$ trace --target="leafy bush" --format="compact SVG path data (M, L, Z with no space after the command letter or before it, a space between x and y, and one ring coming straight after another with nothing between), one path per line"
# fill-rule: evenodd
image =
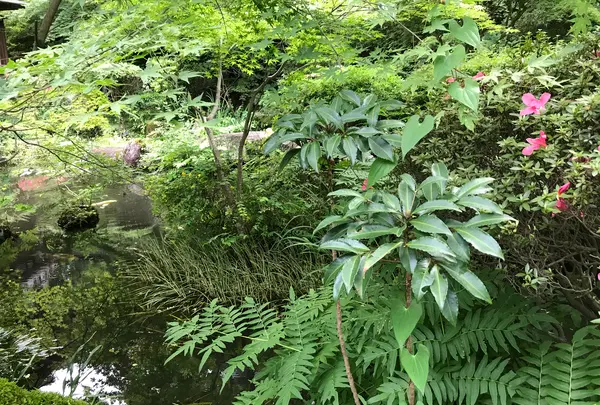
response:
M19 387L16 384L0 378L0 405L87 405L87 402L64 397L54 393L47 393L35 390L36 391L29 391Z

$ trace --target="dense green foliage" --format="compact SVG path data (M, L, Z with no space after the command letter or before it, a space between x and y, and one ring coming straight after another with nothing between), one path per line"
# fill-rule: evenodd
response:
M11 59L0 71L0 374L26 389L47 385L54 370L84 365L102 371L127 405L216 402L219 385L225 403L285 405L299 403L330 404L593 404L599 401L597 316L600 311L600 202L597 195L600 167L600 64L600 5L594 0L386 0L382 1L250 0L94 0L61 2L44 45L33 51L33 25L49 13L48 1L31 0L24 9L10 13L6 20ZM144 189L160 222L140 230L124 212L114 225L111 208L131 193L143 198ZM65 213L92 212L91 231L65 226ZM42 395L1 383L13 395ZM44 270L45 283L35 285L28 276Z
M19 387L15 384L4 379L0 379L0 404L7 405L86 405L86 402L65 397L59 395L54 393L48 393L37 391L28 391Z

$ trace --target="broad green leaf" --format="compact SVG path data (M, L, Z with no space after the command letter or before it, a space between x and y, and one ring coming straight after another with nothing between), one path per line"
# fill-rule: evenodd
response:
M429 201L422 204L414 210L414 214L420 215L437 211L448 210L460 212L462 210L457 205L449 201L445 200L435 200L433 201Z
M456 254L458 260L465 262L469 262L470 258L470 250L468 245L460 235L456 233L453 233L447 237L447 242L452 251Z
M470 78L466 78L464 81L464 87L457 81L450 84L448 88L448 92L453 98L473 111L476 112L478 111L479 103L479 98L480 90L478 82Z
M380 109L379 105L375 105L369 112L367 115L367 122L370 127L375 127L377 123L380 110Z
M468 227L479 227L493 225L509 221L516 221L515 219L507 215L491 214L480 214L470 219L465 225Z
M340 189L332 192L328 193L328 196L335 196L352 197L356 197L364 199L364 196L359 192L354 190L348 189Z
M281 161L278 169L279 171L283 170L296 155L300 152L300 148L298 148L294 149L288 150L284 156Z
M372 269L364 270L364 264L365 258L363 257L359 266L359 270L355 278L354 283L354 287L361 299L364 298L364 292L366 291L367 287L372 275L373 271Z
M422 237L411 241L406 245L410 248L422 251L427 253L435 257L440 257L448 260L452 260L455 258L455 254L451 251L447 244L439 239L431 237Z
M399 236L403 232L404 228L402 227L392 227L381 225L365 225L358 231L354 233L350 233L346 236L350 239L370 239L375 238L380 236L391 235Z
M376 128L379 130L390 129L394 129L401 128L405 126L405 122L398 120L379 120L377 123Z
M180 71L178 75L179 79L189 84L189 79L192 78L202 76L202 74L198 72L190 71Z
M308 144L308 148L306 154L307 161L310 166L317 172L319 171L318 163L321 153L321 149L319 141L313 141Z
M477 228L471 227L460 227L455 230L470 244L476 249L483 253L503 259L504 259L501 248L497 242L493 237Z
M433 283L430 287L430 291L431 291L438 306L442 311L446 299L448 291L448 281L441 273L438 266L434 265L431 269L430 273L433 279Z
M380 194L383 202L387 207L391 208L396 211L401 211L401 204L399 200L395 195L385 192L381 192Z
M400 176L402 180L403 181L407 183L411 189L411 190L416 191L416 182L414 178L409 174L408 174L405 173Z
M468 17L463 18L463 23L462 27L454 20L449 20L448 28L453 37L460 41L470 45L476 48L480 45L480 36L478 27L474 20Z
M349 294L354 284L354 280L358 271L359 271L359 267L361 260L362 256L354 256L346 261L343 266L341 272L344 283L346 290Z
M335 125L338 129L342 129L343 127L342 123L341 118L337 112L333 108L329 107L320 107L315 109L315 113L322 119L325 124L331 124Z
M294 133L286 133L280 137L280 143L282 143L294 141L300 139L308 139L308 138L305 134L296 132L292 132Z
M397 242L395 243L387 243L380 246L370 255L366 259L363 270L366 271L377 263L392 251L399 247L403 242Z
M402 351L400 354L401 365L420 392L424 393L429 370L429 360L430 354L428 348L422 344L417 344L417 351L416 355L412 355L406 350Z
M484 194L490 191L490 188L486 186L495 180L492 178L478 178L470 181L458 189L458 191L454 194L457 199L470 195Z
M394 162L394 154L391 145L381 137L373 137L368 139L369 146L371 150L376 157L388 160Z
M432 285L434 280L432 275L428 269L430 262L427 258L419 262L413 273L411 286L414 296L419 302L426 293L427 292L422 290Z
M454 326L456 326L458 313L459 309L458 302L458 298L455 292L449 289L444 306L441 311L442 315Z
M449 275L466 289L472 295L477 298L490 303L492 302L491 298L483 282L473 273L467 270L460 264L452 264L442 263L442 265Z
M299 160L301 165L303 169L307 169L308 167L308 161L307 156L309 148L310 143L305 143L300 150L300 156Z
M341 98L345 100L353 103L360 107L361 102L360 98L354 91L350 90L342 90L339 94Z
M328 284L333 279L337 277L341 269L347 260L348 260L354 256L342 256L337 258L324 269L324 276L323 280L324 284Z
M325 142L324 141L324 146L327 153L327 157L329 158L333 157L334 153L337 151L342 139L340 135L334 135L328 138L327 138Z
M399 246L398 251L401 265L403 269L407 272L414 273L418 263L417 262L415 251L405 246ZM423 260L428 260L427 258Z
M410 179L403 179L400 183L398 187L398 195L401 202L404 216L408 218L411 215L413 206L414 205L415 195L414 181L411 176Z
M407 122L403 130L402 141L402 151L403 159L413 149L420 140L433 130L435 119L431 115L427 115L421 123L419 115L413 115Z
M345 136L343 139L342 144L343 149L345 153L350 159L353 165L356 161L358 149L358 148L353 138L349 136Z
M443 177L429 176L420 184L420 188L423 194L428 201L435 200L442 191L442 186L441 188L440 183L445 181Z
M459 45L453 48L453 52L443 55L437 56L434 62L434 80L439 81L446 76L451 74L452 70L460 66L466 57L466 53L465 49L463 45Z
M397 163L385 159L377 158L373 162L370 168L368 178L368 182L367 186L370 187L377 183L381 179L389 174L395 167Z
M396 300L392 303L391 314L392 325L395 337L402 352L406 341L414 330L422 315L423 311L421 304L413 300L407 309L400 300Z
M339 299L340 293L344 284L343 277L341 272L339 272L335 280L333 288L333 298L336 302Z
M466 207L474 209L478 211L490 212L496 214L503 214L502 209L496 204L490 200L482 197L476 196L467 196L469 197L464 197L458 200L456 204Z
M422 232L433 234L441 234L452 235L450 230L443 221L433 214L423 215L409 222L417 229Z
M367 109L364 107L360 107L358 108L353 110L341 116L341 121L344 123L348 123L358 121L362 121L366 120L366 115L365 113Z
M352 134L357 134L368 138L381 133L381 132L376 129L372 127L362 127L355 130L351 131Z
M320 222L317 226L313 232L313 235L320 230L330 225L335 223L345 221L344 217L337 215L333 215L335 216L331 216L327 217Z
M432 175L436 177L440 177L444 179L445 180L440 180L439 183L440 189L442 193L444 192L446 187L447 181L449 177L449 173L448 169L444 163L440 162L433 164L431 169L432 171Z
M355 240L342 238L341 239L332 240L321 243L320 249L325 249L345 252L349 252L357 254L367 253L371 250L366 246L360 242Z

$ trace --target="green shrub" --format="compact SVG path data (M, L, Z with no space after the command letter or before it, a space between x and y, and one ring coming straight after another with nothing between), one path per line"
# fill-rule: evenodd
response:
M47 393L36 390L34 391L29 391L19 387L15 384L4 379L0 379L0 405L87 405L87 402L64 397L54 393Z

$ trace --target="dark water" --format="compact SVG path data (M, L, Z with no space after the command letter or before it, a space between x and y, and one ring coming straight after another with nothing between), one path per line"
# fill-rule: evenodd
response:
M17 201L22 204L42 207L33 214L11 225L12 230L22 232L35 229L40 239L38 244L28 251L21 253L11 267L21 271L23 288L40 288L62 284L66 279L74 282L100 263L109 270L115 262L135 258L136 244L146 238L155 237L160 234L159 222L152 213L152 203L140 184L121 184L109 186L95 194L91 203L108 202L99 208L99 222L96 229L69 235L58 228L57 221L61 207L57 202L62 199L60 187L47 187L19 192ZM177 404L230 405L238 391L249 387L248 376L235 376L221 395L221 373L226 367L226 358L236 355L225 353L220 358L209 359L207 370L198 373L198 359L184 358L165 365L164 361L170 353L163 343L167 319L156 318L143 324L134 322L133 315L131 323L116 331L110 342L112 352L120 354L110 361L92 365L90 378L82 383L93 393L110 392L113 399L104 398L107 403L117 405L166 405ZM43 390L61 393L66 370L58 366L54 374L54 382L43 387ZM76 392L82 392L81 386Z

